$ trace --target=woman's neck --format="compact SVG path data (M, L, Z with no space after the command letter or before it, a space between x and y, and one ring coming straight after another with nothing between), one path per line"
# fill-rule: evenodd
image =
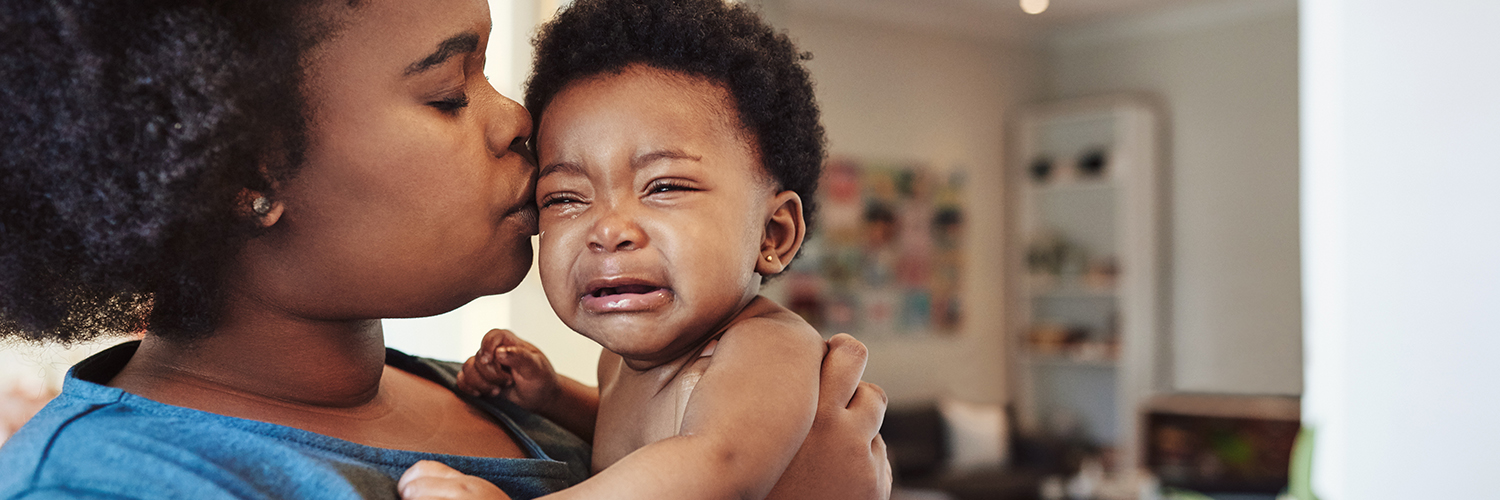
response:
M292 427L368 446L433 453L491 457L519 458L527 456L502 428L439 384L385 365L385 355L379 320L349 322L261 321L253 325L228 320L210 337L187 346L148 336L122 371L108 384L156 401L222 415Z
M164 403L245 417L244 412L319 411L352 412L379 411L385 353L379 320L333 322L293 319L269 315L230 314L209 337L186 344L148 335L133 358L109 385Z

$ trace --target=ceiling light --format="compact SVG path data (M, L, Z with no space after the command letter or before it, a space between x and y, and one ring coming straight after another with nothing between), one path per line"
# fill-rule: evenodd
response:
M1045 11L1049 6L1050 0L1020 0L1020 6L1023 11L1029 14L1039 14Z

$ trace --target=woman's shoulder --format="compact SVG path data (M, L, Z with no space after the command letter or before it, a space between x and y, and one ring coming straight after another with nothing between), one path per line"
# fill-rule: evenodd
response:
M382 471L341 468L268 436L235 428L219 418L195 418L191 412L161 412L147 401L98 386L70 383L75 386L66 389L5 443L0 455L0 498L47 497L47 492L86 497L123 498L209 498L244 497L363 498L378 497L392 486Z
M485 477L529 498L564 488L587 478L588 445L555 425L525 411L485 401L477 405L508 424L512 431L526 436L532 452L544 459L509 460L446 456L365 446L293 428L168 405L103 385L135 348L128 343L85 360L69 373L61 393L0 448L0 499L70 497L145 498L396 498L395 481L417 459L449 460L469 474ZM397 354L392 365L450 387L456 365Z
M369 447L289 427L232 417L161 403L103 384L128 360L136 345L127 343L85 360L68 373L62 392L0 447L0 499L70 497L131 498L396 498L395 481L403 470L419 459L433 459L429 454ZM506 471L519 476L528 474L512 468Z

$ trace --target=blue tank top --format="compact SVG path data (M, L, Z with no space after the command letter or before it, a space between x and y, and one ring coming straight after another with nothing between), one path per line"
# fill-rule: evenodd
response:
M462 472L491 481L516 500L529 499L569 487L589 477L590 445L549 421L498 398L474 398L454 392L506 427L529 458L517 459L468 457L376 448L284 426L226 416L160 403L103 385L120 371L140 344L129 341L84 360L70 370L59 395L0 447L0 499L84 498L193 499L232 498L261 499L396 499L396 479L418 460L437 460ZM386 364L453 389L460 364L417 358L388 348Z

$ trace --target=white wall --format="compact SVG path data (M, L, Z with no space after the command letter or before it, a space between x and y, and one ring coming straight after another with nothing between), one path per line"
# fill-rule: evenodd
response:
M879 25L828 19L794 11L785 14L785 23L798 46L815 54L809 66L815 79L831 154L871 160L916 160L938 167L960 166L968 170L969 238L965 331L953 338L913 338L863 337L871 353L865 379L881 385L896 403L948 395L978 401L1000 402L1005 396L1004 335L1002 284L1001 144L1006 109L1032 96L1035 64L1027 51L986 42L907 32Z
M1500 1L1303 0L1303 217L1307 371L1303 422L1317 432L1312 469L1314 490L1323 500L1366 500L1432 498L1497 498L1494 472L1500 468L1500 435L1495 421L1500 412L1500 220L1500 163L1495 150L1500 141L1500 29Z
M1259 0L1255 2L1229 2L1156 13L1063 30L1050 37L1046 46L1047 91L1053 99L1125 91L1153 92L1163 104L1170 140L1168 144L1170 288L1171 388L1180 391L1277 394L1300 394L1302 387L1300 276L1299 272L1297 72L1297 13L1292 2Z

